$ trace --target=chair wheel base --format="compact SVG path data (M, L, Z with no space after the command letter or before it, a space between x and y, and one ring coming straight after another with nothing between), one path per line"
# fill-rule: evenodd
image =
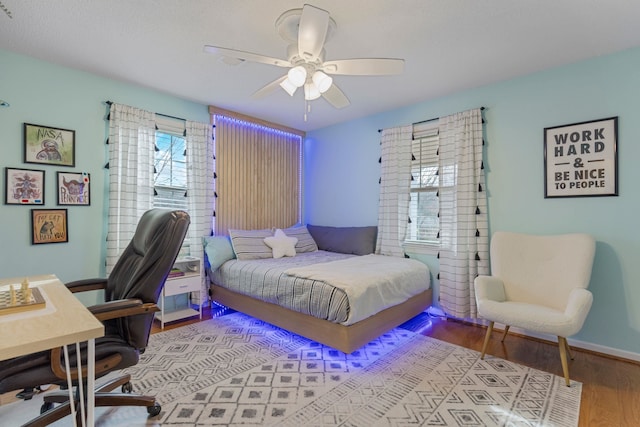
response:
M153 406L147 407L147 411L150 417L153 417L158 415L161 411L161 405L156 402Z
M31 389L25 389L20 392L16 394L16 398L22 399L25 400L31 400L32 398L37 392L34 388L29 388Z
M40 414L43 414L48 411L52 409L53 409L54 405L52 402L44 402L41 406L40 410Z

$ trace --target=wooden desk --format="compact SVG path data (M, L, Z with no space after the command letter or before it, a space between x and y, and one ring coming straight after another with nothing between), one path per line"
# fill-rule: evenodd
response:
M93 426L94 420L95 343L95 339L104 335L104 326L87 309L64 285L54 274L28 277L31 287L37 286L42 290L46 297L48 307L44 309L4 315L0 318L0 361L23 355L86 341L88 342L88 351L87 418L89 426ZM8 279L0 279L0 286L12 284L18 288L24 277ZM72 396L72 387L69 383L70 396Z

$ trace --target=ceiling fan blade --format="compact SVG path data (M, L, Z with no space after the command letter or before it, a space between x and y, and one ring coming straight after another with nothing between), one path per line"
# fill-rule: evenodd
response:
M261 99L266 97L274 92L280 88L280 83L286 79L288 75L285 75L269 83L263 87L252 94L252 99Z
M287 60L280 59L258 54L238 50L219 47L215 46L205 45L204 50L205 52L224 57L239 59L240 60L261 63L269 65L274 65L280 67L291 67L291 63Z
M322 94L323 98L327 100L331 105L338 109L346 107L350 104L350 102L344 93L333 83L328 90Z
M404 60L400 59L384 58L362 58L360 59L345 59L341 60L325 61L322 68L327 74L350 75L386 75L401 74L404 69Z
M299 23L298 34L298 48L299 56L307 61L315 61L321 53L325 42L329 26L329 13L326 11L307 4L306 3L303 7Z

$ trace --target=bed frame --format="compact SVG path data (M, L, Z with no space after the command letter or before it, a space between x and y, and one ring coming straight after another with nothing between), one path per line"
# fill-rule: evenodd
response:
M402 303L384 310L370 317L348 326L320 319L279 306L275 304L263 301L211 284L211 299L217 303L246 314L346 353L351 353L383 334L421 313L432 304L432 290L428 289Z

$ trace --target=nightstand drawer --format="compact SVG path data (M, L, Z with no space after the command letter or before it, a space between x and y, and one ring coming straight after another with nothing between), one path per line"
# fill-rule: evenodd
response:
M191 276L167 279L165 283L164 290L164 296L169 296L176 295L189 292L200 291L201 282L200 275L195 275Z

